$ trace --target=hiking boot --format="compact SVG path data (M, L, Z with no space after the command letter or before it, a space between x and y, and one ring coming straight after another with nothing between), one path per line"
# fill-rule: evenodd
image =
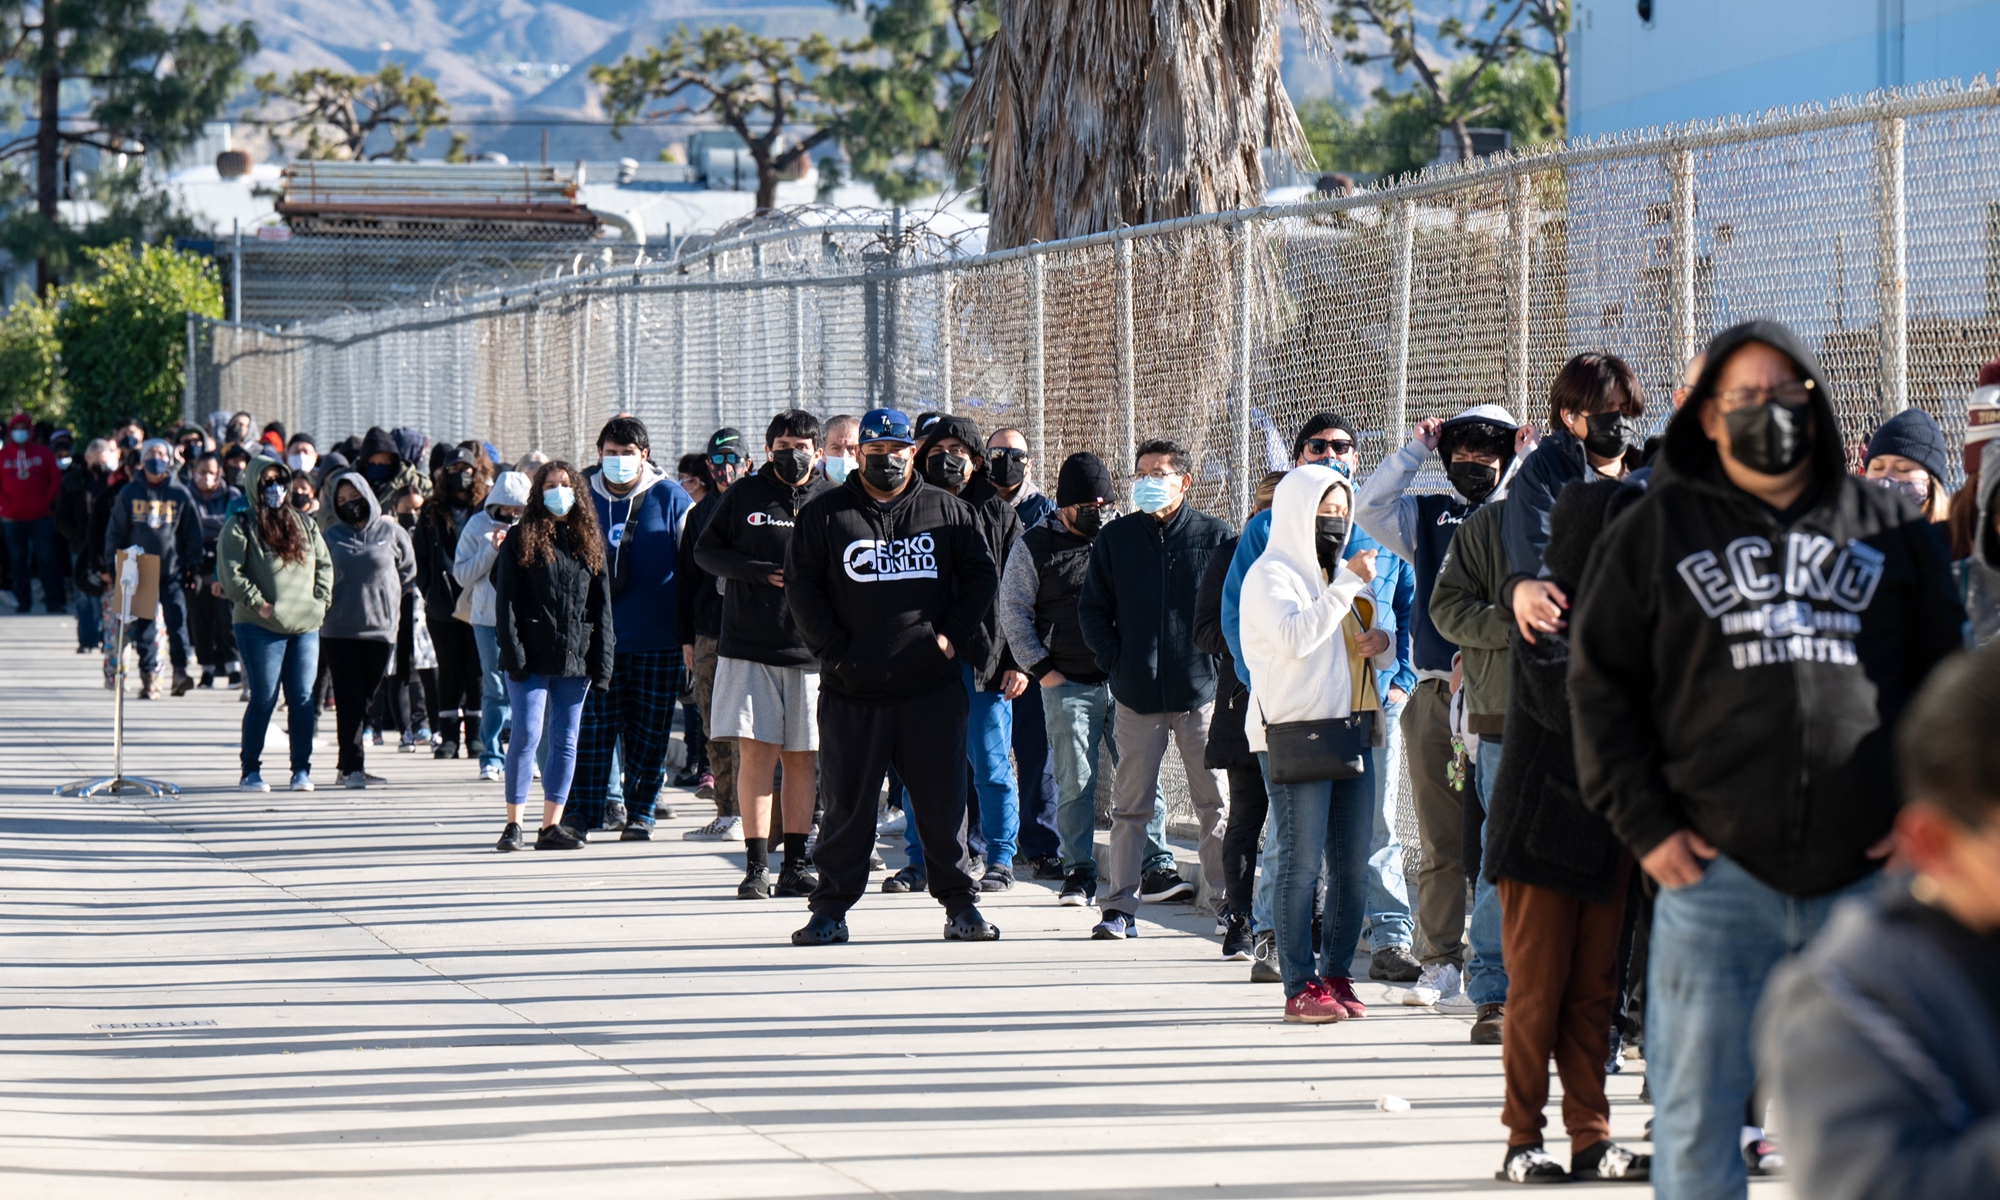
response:
M1107 910L1103 915L1101 920L1092 928L1090 936L1094 940L1115 940L1136 938L1138 934L1135 917L1115 910Z
M1250 918L1246 914L1231 913L1227 915L1227 927L1222 945L1222 956L1225 960L1238 961L1249 961L1252 957L1252 939Z
M1065 878L1058 899L1058 905L1074 907L1089 906L1095 903L1097 880L1095 870L1090 867L1079 867L1069 872Z
M906 867L883 880L881 888L882 893L891 894L911 893L924 890L927 885L926 872L921 868L913 865Z
M1288 998L1285 1004L1283 1019L1288 1023L1326 1024L1339 1022L1348 1018L1348 1011L1326 988L1320 980L1311 980L1299 994Z
M848 941L849 933L844 919L814 913L807 925L791 934L791 943L799 946L840 944Z
M495 848L499 852L512 852L524 849L523 831L519 823L509 821L505 826Z
M536 850L575 850L583 848L586 844L585 838L569 827L560 825L545 826L540 830L535 845Z
M1254 983L1282 983L1282 976L1276 962L1275 935L1271 930L1255 935L1249 979Z
M1402 983L1414 983L1420 978L1422 967L1408 947L1392 945L1372 952L1368 978L1375 981Z
M155 698L155 676L148 674L142 673L140 677L140 687L136 698L140 700L151 700Z
M1606 1139L1572 1156L1569 1174L1573 1182L1648 1182L1650 1178L1650 1155L1636 1154Z
M1570 1176L1558 1162L1548 1155L1541 1144L1509 1147L1501 1169L1494 1177L1500 1181L1526 1185L1545 1184L1561 1184L1570 1182Z
M1364 1018L1367 1014L1366 1006L1353 991L1352 979L1345 977L1327 977L1322 981L1326 990L1346 1011L1350 1019Z
M194 688L194 679L185 672L175 672L173 681L171 694L175 697L182 697Z
M707 824L698 828L684 832L683 839L690 841L723 841L742 842L741 818L735 815L717 816Z
M801 858L795 859L787 855L772 893L781 897L804 897L810 895L819 882L817 874L808 862Z
M1006 865L990 866L978 882L980 892L998 892L1011 890L1015 882L1015 876L1011 867Z
M948 920L944 927L943 936L945 940L970 941L992 941L1000 939L1000 931L998 927L987 922L974 906L967 909Z
M1143 873L1142 877L1139 900L1149 903L1159 903L1191 900L1196 890L1193 884L1187 882L1172 868Z
M1470 1032L1470 1043L1478 1045L1500 1045L1503 1039L1504 1021L1504 1003L1490 1003L1477 1006L1477 1018Z
M771 898L771 882L767 866L761 865L751 865L746 869L746 873L738 888L737 895L738 900L761 900Z

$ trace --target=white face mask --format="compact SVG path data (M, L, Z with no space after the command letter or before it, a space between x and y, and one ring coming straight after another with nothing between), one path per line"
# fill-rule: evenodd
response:
M294 471L310 471L316 460L314 457L304 453L291 453L286 458L287 465Z

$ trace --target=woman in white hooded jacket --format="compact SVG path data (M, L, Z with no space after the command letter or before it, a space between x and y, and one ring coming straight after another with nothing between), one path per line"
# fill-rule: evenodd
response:
M1352 991L1351 963L1363 920L1372 819L1373 782L1366 770L1353 779L1286 784L1270 782L1265 725L1338 719L1372 711L1370 741L1380 745L1384 733L1371 671L1394 666L1394 640L1374 626L1374 603L1365 590L1374 573L1373 550L1345 557L1353 507L1353 487L1345 476L1327 467L1310 465L1291 471L1276 489L1269 545L1246 576L1241 593L1241 641L1252 684L1244 732L1265 770L1273 833L1289 851L1277 887L1274 918L1279 966L1286 995L1285 1021L1324 1023L1365 1015L1365 1007ZM1312 908L1323 861L1327 877L1327 900L1317 961L1311 940Z

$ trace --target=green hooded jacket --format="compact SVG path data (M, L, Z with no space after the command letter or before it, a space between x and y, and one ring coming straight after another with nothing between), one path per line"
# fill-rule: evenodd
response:
M233 621L288 635L319 630L332 597L333 567L327 547L316 523L287 504L282 512L298 523L307 540L307 556L300 563L286 563L253 532L254 508L232 513L226 520L218 542L217 577L226 596L233 602ZM252 461L245 478L253 484L273 462L261 456ZM266 602L273 606L272 616L264 617L259 610ZM261 498L252 496L249 504L261 504Z

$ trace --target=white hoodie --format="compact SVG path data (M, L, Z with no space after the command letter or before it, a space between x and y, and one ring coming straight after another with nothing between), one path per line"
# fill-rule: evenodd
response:
M1241 643L1252 686L1244 730L1252 752L1266 750L1264 724L1343 718L1351 714L1353 688L1341 626L1368 585L1343 565L1330 581L1319 565L1315 544L1317 508L1329 488L1340 487L1349 494L1351 527L1353 487L1344 475L1325 466L1309 465L1290 471L1278 486L1274 499L1269 544L1245 577L1241 593ZM1371 661L1380 670L1395 666L1394 638L1389 647Z

